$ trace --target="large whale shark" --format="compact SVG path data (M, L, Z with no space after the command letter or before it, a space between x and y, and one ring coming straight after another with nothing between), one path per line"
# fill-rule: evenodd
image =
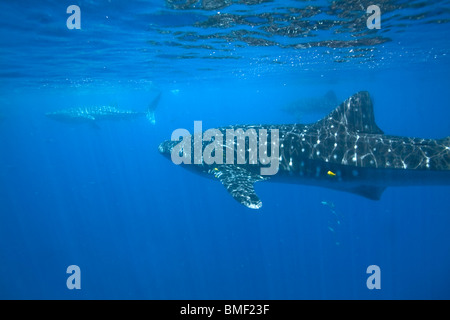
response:
M155 124L155 110L157 107L161 96L160 92L149 105L146 112L141 112L123 109L120 109L114 106L94 106L65 109L47 113L45 115L53 119L64 122L75 123L77 122L82 123L90 123L95 124L99 120L128 120L142 117L146 117L151 124Z
M227 164L207 163L203 160L182 165L187 168L221 181L231 195L240 203L250 208L257 209L263 206L253 187L256 181L267 181L302 184L319 186L352 193L374 200L378 200L387 186L432 185L450 185L450 137L436 140L385 135L375 122L372 102L368 92L359 92L346 100L327 116L314 124L266 125L248 125L224 127L217 129L224 134L227 130L239 128L243 130L278 130L279 141L278 145L278 172L274 175L262 175L260 169L268 166L249 161L243 164ZM162 142L159 146L159 152L173 160L173 153L180 153L179 143L176 139ZM234 151L242 149L243 145L233 140ZM244 142L246 153L250 154L250 143ZM219 142L224 150L230 145ZM203 151L208 146L208 142L203 141ZM261 155L267 156L268 148ZM271 149L271 153L277 150Z

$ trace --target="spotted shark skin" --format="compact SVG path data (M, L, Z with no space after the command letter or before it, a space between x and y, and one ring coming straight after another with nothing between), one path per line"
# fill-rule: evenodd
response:
M159 93L149 106L146 112L140 112L118 108L113 106L96 106L73 108L46 113L46 116L59 121L73 123L94 123L99 120L130 120L138 118L145 117L153 124L155 124L155 118L154 113L160 99L162 93Z
M252 209L258 209L263 205L254 190L254 182L265 181L312 185L353 193L374 200L378 200L387 186L432 185L450 185L450 137L436 140L385 135L375 122L372 102L368 92L362 91L349 98L323 119L313 124L265 125L243 125L218 128L223 133L229 128L279 130L279 171L273 176L260 176L260 164L204 164L185 164L184 167L220 180L229 192L238 202ZM172 149L178 142L169 140L159 144L159 152L170 158ZM235 150L243 147L235 142ZM244 146L248 149L248 143Z

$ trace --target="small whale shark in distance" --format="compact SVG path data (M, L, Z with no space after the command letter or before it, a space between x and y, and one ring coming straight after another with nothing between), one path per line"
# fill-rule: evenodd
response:
M246 150L245 164L227 164L205 163L203 155L199 164L182 164L187 168L221 181L228 191L238 202L252 209L257 209L263 206L253 187L256 181L268 181L319 186L352 193L374 200L378 200L387 186L432 185L450 185L450 137L436 140L385 135L375 123L372 102L368 92L362 91L350 97L327 116L313 124L261 125L247 125L218 128L219 132L239 128L246 131L251 129L278 130L279 136L278 170L275 175L260 175L260 168L268 165L250 163L248 155L250 142L244 142L245 146L240 145L239 140L230 140L235 149L229 147L227 151L233 150L235 156L238 150ZM174 148L180 142L168 140L159 144L159 151L170 159ZM219 140L219 145L225 153L226 144ZM210 141L203 141L202 146L204 151ZM269 152L267 148L262 153L266 157ZM265 144L272 144L265 139ZM259 150L261 158L261 144Z
M146 112L140 112L122 109L112 106L97 106L73 108L51 112L44 114L48 117L59 121L73 123L90 123L94 124L100 120L129 120L139 118L145 116L151 124L155 124L155 112L162 94L160 92L153 101L149 105Z

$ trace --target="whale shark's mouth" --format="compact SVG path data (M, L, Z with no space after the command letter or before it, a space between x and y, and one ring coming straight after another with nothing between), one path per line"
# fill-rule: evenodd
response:
M161 143L158 147L158 149L160 153L164 153L165 152L164 143L165 142Z
M159 144L158 149L161 154L165 156L169 156L169 158L174 147L178 142L169 140L166 140Z

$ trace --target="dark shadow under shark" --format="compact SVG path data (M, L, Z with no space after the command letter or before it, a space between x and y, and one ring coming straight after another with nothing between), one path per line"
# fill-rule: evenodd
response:
M387 186L432 185L450 185L450 137L436 140L385 135L375 123L372 102L368 92L359 92L345 101L327 116L315 123L306 125L301 124L281 125L248 125L224 127L217 129L224 133L227 129L242 128L243 130L256 129L279 130L279 170L274 176L264 176L260 175L261 164L217 164L183 164L183 166L221 181L231 195L240 203L250 208L257 209L261 207L262 203L254 191L254 183L258 181L268 181L312 185L353 193L374 200L378 200ZM180 142L167 140L159 145L159 151L170 159L172 150ZM235 150L242 148L237 142L233 142ZM249 146L247 142L245 146L247 153ZM203 149L208 144L203 141Z
M149 105L145 113L131 110L122 109L112 106L97 106L73 108L51 112L44 114L48 117L62 122L75 123L89 123L95 125L97 121L106 120L129 120L142 117L146 117L151 124L155 124L155 111L159 103L161 96L160 92Z

